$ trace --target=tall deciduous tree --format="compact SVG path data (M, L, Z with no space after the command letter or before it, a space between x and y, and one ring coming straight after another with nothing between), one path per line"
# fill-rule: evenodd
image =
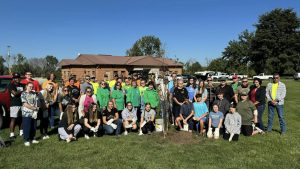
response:
M161 57L163 56L165 52L163 48L162 49L162 44L159 38L154 36L145 36L140 39L136 41L132 47L126 51L126 54L129 56L148 56Z
M299 70L299 60L300 62L299 54L300 40L299 35L300 21L296 13L291 9L276 9L264 14L259 18L259 22L255 25L257 29L251 45L251 50L253 51L251 57L252 65L257 73L262 72L270 73L277 72L284 74L291 74L298 70Z
M251 43L254 36L254 33L252 33L247 30L245 30L239 35L238 40L233 40L229 42L228 46L224 50L222 59L226 61L225 71L228 72L233 72L247 74L248 74L249 67L248 69L248 64L250 61L251 49Z

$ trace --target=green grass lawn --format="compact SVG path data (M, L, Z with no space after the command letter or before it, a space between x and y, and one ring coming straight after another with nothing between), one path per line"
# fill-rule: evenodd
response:
M204 168L272 168L290 169L295 168L300 168L300 89L300 81L288 80L284 80L287 86L287 95L285 105L285 115L287 126L287 134L283 137L276 131L263 135L257 135L253 137L247 137L241 136L239 141L230 143L222 139L216 140L211 140L203 137L189 136L185 137L187 144L178 144L185 139L179 138L182 134L174 132L172 128L165 140L160 133L149 135L139 136L135 133L131 133L127 136L116 137L112 136L106 136L99 138L92 138L88 140L81 138L77 141L68 144L62 141L58 141L57 135L52 135L49 140L41 140L39 144L25 147L21 138L17 137L16 141L8 148L0 149L0 169L13 168L108 168L121 168L154 169L158 168L171 169L183 168L187 169ZM274 130L280 130L277 115L274 120ZM6 128L1 134L2 138L8 138L9 132ZM267 111L265 111L265 126L267 123ZM39 130L36 135L39 136Z

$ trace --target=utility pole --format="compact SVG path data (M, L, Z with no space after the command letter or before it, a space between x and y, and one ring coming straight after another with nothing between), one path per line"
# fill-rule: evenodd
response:
M10 47L12 46L8 45L7 48L7 57L6 61L8 66L9 74L12 74L11 71L10 58L11 60L10 51Z

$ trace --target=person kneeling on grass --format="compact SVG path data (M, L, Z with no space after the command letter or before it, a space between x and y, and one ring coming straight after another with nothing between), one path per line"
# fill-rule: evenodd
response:
M137 117L137 112L135 108L133 108L133 106L131 102L127 102L126 108L122 111L122 115L123 125L125 132L124 130L124 135L128 135L128 133L127 129L132 128L134 130L138 129L137 128L137 123L136 125Z
M239 136L241 128L241 125L242 123L240 114L237 112L236 111L236 106L235 104L231 104L229 113L226 116L224 124L225 128L225 134L224 132L223 137L225 140L234 141L238 141Z
M193 121L192 117L194 114L194 109L193 102L192 104L189 100L189 98L185 98L183 103L181 107L179 117L176 118L176 124L178 124L179 129L182 130L189 130L187 131L192 132L193 128ZM184 127L185 126L189 126L187 127L189 128L183 127L181 122L183 122Z
M214 139L218 139L220 134L220 129L222 126L222 124L224 117L223 113L218 110L218 105L214 104L216 105L213 105L213 111L209 113L209 117L208 126L209 129L207 133L207 137L210 138L214 137ZM214 133L213 131L214 129Z
M139 135L147 134L151 134L154 130L155 129L154 122L156 113L152 108L151 110L151 106L150 103L146 103L145 105L145 109L142 111L140 123L140 131Z
M70 104L66 107L65 111L62 115L61 120L59 123L58 130L59 138L66 141L68 143L75 140L77 135L80 131L82 127L81 126L79 122L78 116L76 110L77 108L75 104Z
M119 114L117 109L113 107L115 106L114 105L113 101L109 101L108 104L107 108L104 110L103 111L103 117L102 115L103 125L104 133L107 134L111 134L115 131L116 136L118 136L120 134L122 125L122 121L123 120L119 119Z
M260 129L255 127L255 126L253 128L253 121L255 125L256 124L257 124L257 117L258 113L256 108L254 104L250 101L248 99L248 93L244 92L242 92L241 95L241 101L239 102L238 103L236 108L240 115L241 115L242 121L241 131L243 135L247 136L251 136L256 134L259 133L265 133ZM257 128L256 129L256 130L253 129Z
M193 103L194 110L195 114L193 118L196 124L197 132L200 124L200 131L199 131L201 135L205 135L206 131L204 129L204 125L207 121L206 115L207 117L208 113L208 109L206 104L202 100L202 94L196 94L195 99L196 97L196 102Z
M100 114L99 109L96 103L92 103L89 107L88 111L85 115L83 119L83 124L84 122L83 129L84 135L86 139L89 139L89 136L93 135L94 137L98 136L98 133L102 130L101 121L101 112Z

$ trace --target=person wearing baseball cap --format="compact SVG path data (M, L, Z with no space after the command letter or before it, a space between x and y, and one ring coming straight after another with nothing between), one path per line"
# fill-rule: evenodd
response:
M231 102L234 97L234 92L231 86L229 85L227 85L226 80L226 78L224 77L222 77L218 80L220 81L220 85L216 88L216 93L223 92L224 98L228 100L228 102Z
M11 119L10 124L10 138L15 138L14 131L15 131L15 127L16 119L20 117L21 117L21 108L22 104L21 99L21 93L22 93L24 89L24 85L20 83L20 79L21 77L19 73L13 73L13 78L12 82L8 85L8 89L10 93L11 104L10 107L10 115ZM23 134L22 125L22 121L19 125L20 136L24 135Z
M262 133L262 131L254 130L252 123L256 124L257 122L257 117L258 113L256 108L254 104L249 100L248 99L248 93L247 91L243 91L240 93L241 97L241 101L239 102L238 103L236 107L237 113L238 111L241 116L242 121L241 132L241 133L246 136L251 136L260 133Z

